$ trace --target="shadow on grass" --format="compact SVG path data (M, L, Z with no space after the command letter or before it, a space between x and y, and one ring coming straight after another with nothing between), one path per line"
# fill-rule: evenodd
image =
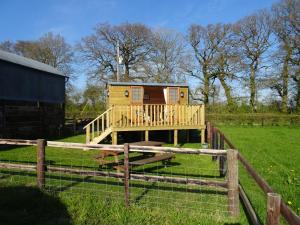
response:
M9 187L0 187L0 219L0 225L29 225L52 224L67 225L72 224L71 219L68 213L65 205L61 203L59 199L55 197L42 192L37 188L21 186L13 186Z

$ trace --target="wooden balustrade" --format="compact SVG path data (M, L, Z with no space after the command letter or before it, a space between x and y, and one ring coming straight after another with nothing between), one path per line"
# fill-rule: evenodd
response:
M86 130L86 143L89 143L98 137L109 129L120 130L120 129L127 130L133 130L137 128L147 130L159 128L171 129L175 128L182 129L193 127L193 129L198 128L205 125L204 109L204 105L177 105L155 104L146 104L142 105L114 105L84 127Z
M200 105L176 105L154 104L146 104L144 105L119 105L113 106L114 121L113 123L115 128L136 127L150 127L166 126L170 127L177 126L187 126L191 125L195 126L200 125L198 126L204 125L204 106Z
M111 125L112 118L111 120L112 114L112 108L110 108L107 110L92 121L83 128L86 129L86 143L90 143L91 140L98 136L102 133L107 129L111 127L112 123Z

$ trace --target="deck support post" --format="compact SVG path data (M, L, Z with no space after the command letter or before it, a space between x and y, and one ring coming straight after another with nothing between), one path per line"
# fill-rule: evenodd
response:
M145 130L145 141L149 141L149 131L147 130Z
M112 134L112 145L117 145L118 140L117 139L117 131L113 131Z
M86 144L90 144L90 126L89 124L86 128Z
M186 142L189 143L190 139L190 130L186 130Z
M176 130L178 129L174 130L174 146L177 146L178 144L178 130Z
M204 144L205 142L205 129L201 129L201 144Z

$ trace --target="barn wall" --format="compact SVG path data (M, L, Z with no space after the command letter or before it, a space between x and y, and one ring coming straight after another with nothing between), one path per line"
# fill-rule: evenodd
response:
M0 103L0 137L7 138L43 138L55 135L57 135L64 123L64 104L39 103L39 104L31 102L16 101L2 100Z
M65 77L63 76L49 73L2 60L0 60L0 137L11 138L44 138L58 134L59 130L64 124L65 81Z
M55 103L64 103L65 93L65 76L51 74L46 72L33 69L12 63L0 60L0 100L10 100L42 102Z

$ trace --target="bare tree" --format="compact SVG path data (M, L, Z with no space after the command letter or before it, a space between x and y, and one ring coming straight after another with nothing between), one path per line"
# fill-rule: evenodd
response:
M237 73L240 72L240 68L239 64L240 58L236 49L238 48L231 25L223 25L222 31L219 36L220 43L215 54L211 68L211 74L220 81L220 83L224 91L227 101L229 111L232 111L237 104L232 96L232 90L230 84L229 84L232 80L237 79Z
M184 68L186 68L186 63L187 57L184 38L180 33L170 30L162 29L153 31L151 38L151 43L152 47L151 51L149 55L149 60L145 61L143 65L144 73L148 76L150 80L161 83L164 82L180 82L184 81Z
M217 52L219 47L220 47L221 41L224 35L224 26L220 24L215 25L209 25L205 27L198 25L194 25L190 26L188 34L189 42L192 47L198 66L195 68L189 71L189 75L199 80L200 80L200 88L203 98L203 103L208 104L209 102L210 88L212 80L215 78L215 74L212 71L212 66L214 58Z
M259 11L259 12L245 18L241 20L236 23L234 29L237 36L239 42L240 52L242 59L243 64L246 66L247 80L249 80L250 98L250 106L253 112L256 112L257 87L256 82L258 73L261 68L264 54L268 49L270 45L269 38L271 33L270 24L270 17L267 11Z
M65 40L60 34L56 35L50 32L51 33L47 33L37 40L35 41L19 41L15 44L14 48L16 53L21 55L41 62L52 66L58 69L68 76L71 76L73 71L71 65L73 61L73 56L74 56L72 48Z
M79 46L81 52L84 60L94 69L90 71L91 78L97 78L103 81L112 80L116 80L116 53L117 43L119 43L120 55L125 69L121 80L126 81L139 79L141 80L145 78L143 74L140 73L141 65L145 60L151 49L150 38L151 40L151 30L142 24L130 24L126 23L118 26L112 26L108 24L101 24L96 27L94 34L83 38Z
M287 112L288 102L289 87L295 87L295 103L297 111L300 111L300 2L296 0L283 0L278 3L273 5L272 9L273 19L273 28L279 43L279 51L278 49L279 60L280 61L276 63L281 67L281 72L279 78L279 82L275 82L275 87L282 99L282 111ZM294 83L294 85L290 85L289 83L290 77Z
M8 52L15 53L14 44L14 43L8 40L6 41L4 41L0 43L0 49Z
M279 46L278 45L277 57L279 62L276 62L277 67L279 64L281 72L278 78L279 78L272 88L276 90L282 100L281 109L283 112L287 112L288 108L288 97L289 79L291 76L291 67L293 63L293 54L295 50L295 35L297 32L297 27L293 26L297 24L295 20L297 16L296 10L298 5L298 21L299 19L299 2L294 0L285 0L272 6L272 10L273 22L272 27L275 34L277 38Z

